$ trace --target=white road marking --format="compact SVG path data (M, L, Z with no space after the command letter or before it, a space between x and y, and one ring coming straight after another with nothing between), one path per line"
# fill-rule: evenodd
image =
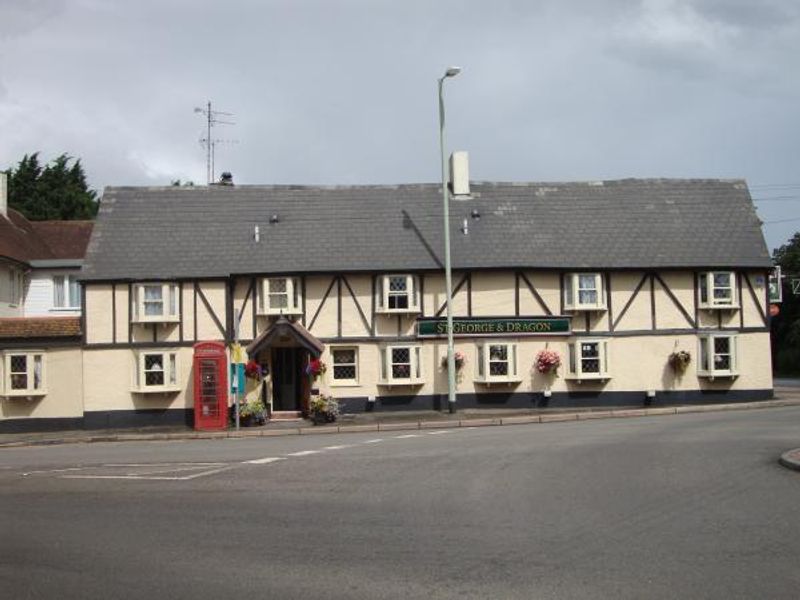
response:
M434 430L436 431L432 431L426 432L430 435L448 434L454 432L451 430Z
M183 476L173 476L135 475L62 475L61 478L68 479L102 479L145 480L180 481L186 481L222 472L231 469L230 465L222 468L210 470Z
M420 435L418 434L404 434L406 435L395 436L395 439L404 439L420 437Z
M286 456L298 457L316 454L322 452L319 450L308 450L304 451L301 451L287 454Z
M243 461L244 464L266 464L286 460L286 457L264 457L266 458L255 459L253 460Z
M74 471L78 471L83 470L83 467L72 467L74 468L69 468L46 470L38 470L27 472L22 473L22 476L26 476L34 474L56 473L63 472Z
M336 445L324 447L323 450L337 450L349 448L354 446L347 444L345 445Z
M373 439L367 440L361 443L367 444L378 443L384 441L383 438L376 438L378 439Z

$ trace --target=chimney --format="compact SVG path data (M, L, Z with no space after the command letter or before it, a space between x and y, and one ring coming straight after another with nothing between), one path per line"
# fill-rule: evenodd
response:
M0 171L0 216L7 217L8 212L7 173Z
M450 161L450 183L453 196L470 196L468 161L468 153L465 151L456 151L451 154Z

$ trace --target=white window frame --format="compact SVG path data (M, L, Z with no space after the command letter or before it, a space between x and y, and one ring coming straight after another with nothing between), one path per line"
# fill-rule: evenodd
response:
M419 385L424 383L422 368L422 346L417 344L395 344L386 346L380 347L380 371L379 384L387 386L400 385ZM392 359L394 350L400 350L403 349L409 349L409 363L394 363ZM394 375L394 366L400 366L407 364L409 367L409 377L398 377Z
M420 312L420 303L419 298L420 294L418 278L414 275L398 273L399 274L387 274L379 277L379 285L376 312L390 314L412 314ZM405 278L406 289L404 293L395 292L390 289L390 283L393 278ZM394 308L390 307L391 299L395 297L399 297L405 295L407 298L408 307L403 308Z
M52 278L53 284L53 310L80 310L81 306L81 292L77 274L54 274ZM76 290L76 303L72 304L71 290L73 285ZM60 288L63 300L61 304L57 302Z
M738 376L738 335L726 333L724 334L712 334L702 335L698 337L698 353L697 370L698 376L713 379L717 377L734 377ZM716 339L720 339L726 337L729 341L728 353L717 353L714 347ZM726 369L719 369L715 367L718 355L722 356L726 355L729 356L729 367Z
M180 286L176 283L168 283L154 282L152 283L141 283L134 285L133 290L134 299L133 304L133 322L140 323L178 322L180 318L179 310L180 304ZM146 315L146 304L161 302L161 311L157 314ZM146 298L146 288L161 288L161 296L158 300Z
M518 371L518 349L516 343L504 341L496 341L492 340L476 344L476 361L475 382L487 384L496 383L517 383L523 380ZM504 375L491 375L491 365L494 363L501 363L503 362L507 363L507 373ZM497 354L492 355L496 347L505 348L506 358L504 362Z
M265 277L260 280L260 292L258 300L258 309L257 311L259 315L293 315L302 314L302 302L300 280L296 277ZM270 307L270 297L279 295L286 296L286 307ZM281 281L285 282L285 290L280 292L270 292L273 281Z
M22 271L16 268L12 267L9 270L9 304L14 307L22 305L24 300L24 275Z
M357 386L359 382L359 348L356 346L330 346L331 368L331 373L330 384L332 387L339 386ZM352 378L336 378L336 366L352 366L356 375ZM353 363L341 362L336 362L336 353L340 351L352 351L354 355Z
M699 308L709 310L739 309L739 300L737 292L737 284L736 273L733 271L710 271L698 273L698 288ZM727 286L716 285L715 279L717 275L727 275L731 284ZM730 289L730 299L720 299L716 298L716 290ZM703 299L704 289L706 298Z
M595 380L604 381L610 379L609 360L609 344L607 339L599 338L579 338L568 343L566 379L579 381L590 380ZM583 356L584 345L597 344L599 367L598 372L584 372L583 365L585 360L591 360L595 358L591 356L587 357Z
M2 395L9 397L21 397L41 396L47 394L46 381L46 355L44 351L38 350L10 350L3 353L2 368ZM12 371L12 357L23 356L27 359L25 372L19 371ZM24 374L26 378L26 388L13 389L11 379L14 374ZM39 370L36 374L37 362Z
M135 355L133 385L133 391L140 393L155 393L174 392L180 390L180 357L177 349L151 349L138 351ZM158 371L163 372L163 382L159 384L147 384L146 374ZM146 369L147 356L161 356L160 369Z
M604 281L604 274L599 272L575 272L566 274L565 280L564 299L564 306L565 310L576 311L602 311L607 309ZM581 301L581 292L592 290L596 292L596 302L591 302ZM594 280L594 288L581 287L582 280L590 277Z

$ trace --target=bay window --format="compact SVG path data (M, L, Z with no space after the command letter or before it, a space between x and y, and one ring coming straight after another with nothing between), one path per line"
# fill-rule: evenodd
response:
M477 371L475 381L482 383L503 382L508 383L521 381L517 368L517 347L515 343L493 342L477 344Z
M700 300L699 307L705 309L727 309L738 308L738 301L735 283L735 276L734 272L724 271L714 271L712 272L704 272L698 274L698 284L700 295Z
M423 383L421 369L421 346L415 345L399 345L380 348L381 360L380 384L385 385L411 385Z
M179 285L172 283L145 283L135 285L133 289L133 321L142 323L147 322L171 322L179 320L178 307Z
M179 390L178 381L178 356L176 351L140 351L136 356L134 383L134 391L145 393L175 391Z
M45 381L45 363L44 352L30 351L14 351L5 353L3 357L3 372L2 385L3 395L8 397L17 396L27 396L42 395L46 394Z
M602 380L609 379L608 350L608 340L594 339L579 339L568 344L568 367L566 378L577 380Z
M717 376L728 376L732 377L738 375L737 364L737 336L732 334L715 334L699 336L699 353L698 376L713 378Z
M571 311L592 310L606 310L606 305L605 291L603 284L603 275L600 273L568 273L565 278L564 299L564 308Z
M258 313L262 315L297 314L302 313L300 283L298 278L290 277L274 277L261 279L261 293L258 300Z
M415 276L407 274L382 275L379 279L379 289L377 307L377 312L388 313L419 313L419 296L417 280Z

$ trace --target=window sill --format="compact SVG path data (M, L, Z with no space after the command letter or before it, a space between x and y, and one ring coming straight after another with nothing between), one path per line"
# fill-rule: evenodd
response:
M728 379L732 380L737 378L739 376L738 372L722 371L720 372L698 372L698 377L704 378L712 381L715 379Z
M82 307L78 306L74 306L76 307L53 307L49 308L50 312L73 312L80 311Z
M44 396L47 394L47 390L13 390L7 391L2 394L5 397L10 399L29 398L36 398Z
M579 384L584 381L599 382L605 382L611 379L610 375L604 374L582 374L580 375L572 374L565 375L565 379L579 383Z
M522 382L522 377L508 377L510 378L486 379L475 379L474 383L481 385L487 386L496 385L516 385Z
M302 315L302 309L296 308L285 308L287 309L267 310L260 310L256 312L257 316L267 317L272 316L278 316L282 315L287 316L295 316Z
M143 394L158 394L173 393L180 392L181 388L176 385L171 385L169 386L155 386L144 388L132 388L132 393Z
M564 309L565 311L574 312L603 312L607 310L607 308L605 305L591 306L565 306Z
M420 379L413 380L380 380L377 385L390 387L391 386L418 386L424 384L424 380Z
M412 308L408 309L377 309L375 314L394 315L403 315L420 314L420 309L416 308Z
M177 323L181 320L179 316L169 316L163 317L159 316L159 317L140 318L132 320L132 323L141 325L150 324L156 324L160 323L167 324Z
M707 310L711 311L718 310L739 310L740 306L738 304L734 305L704 305L702 304L697 307L701 310Z
M329 385L331 387L360 387L359 381L353 380L340 380L338 381L331 381Z

